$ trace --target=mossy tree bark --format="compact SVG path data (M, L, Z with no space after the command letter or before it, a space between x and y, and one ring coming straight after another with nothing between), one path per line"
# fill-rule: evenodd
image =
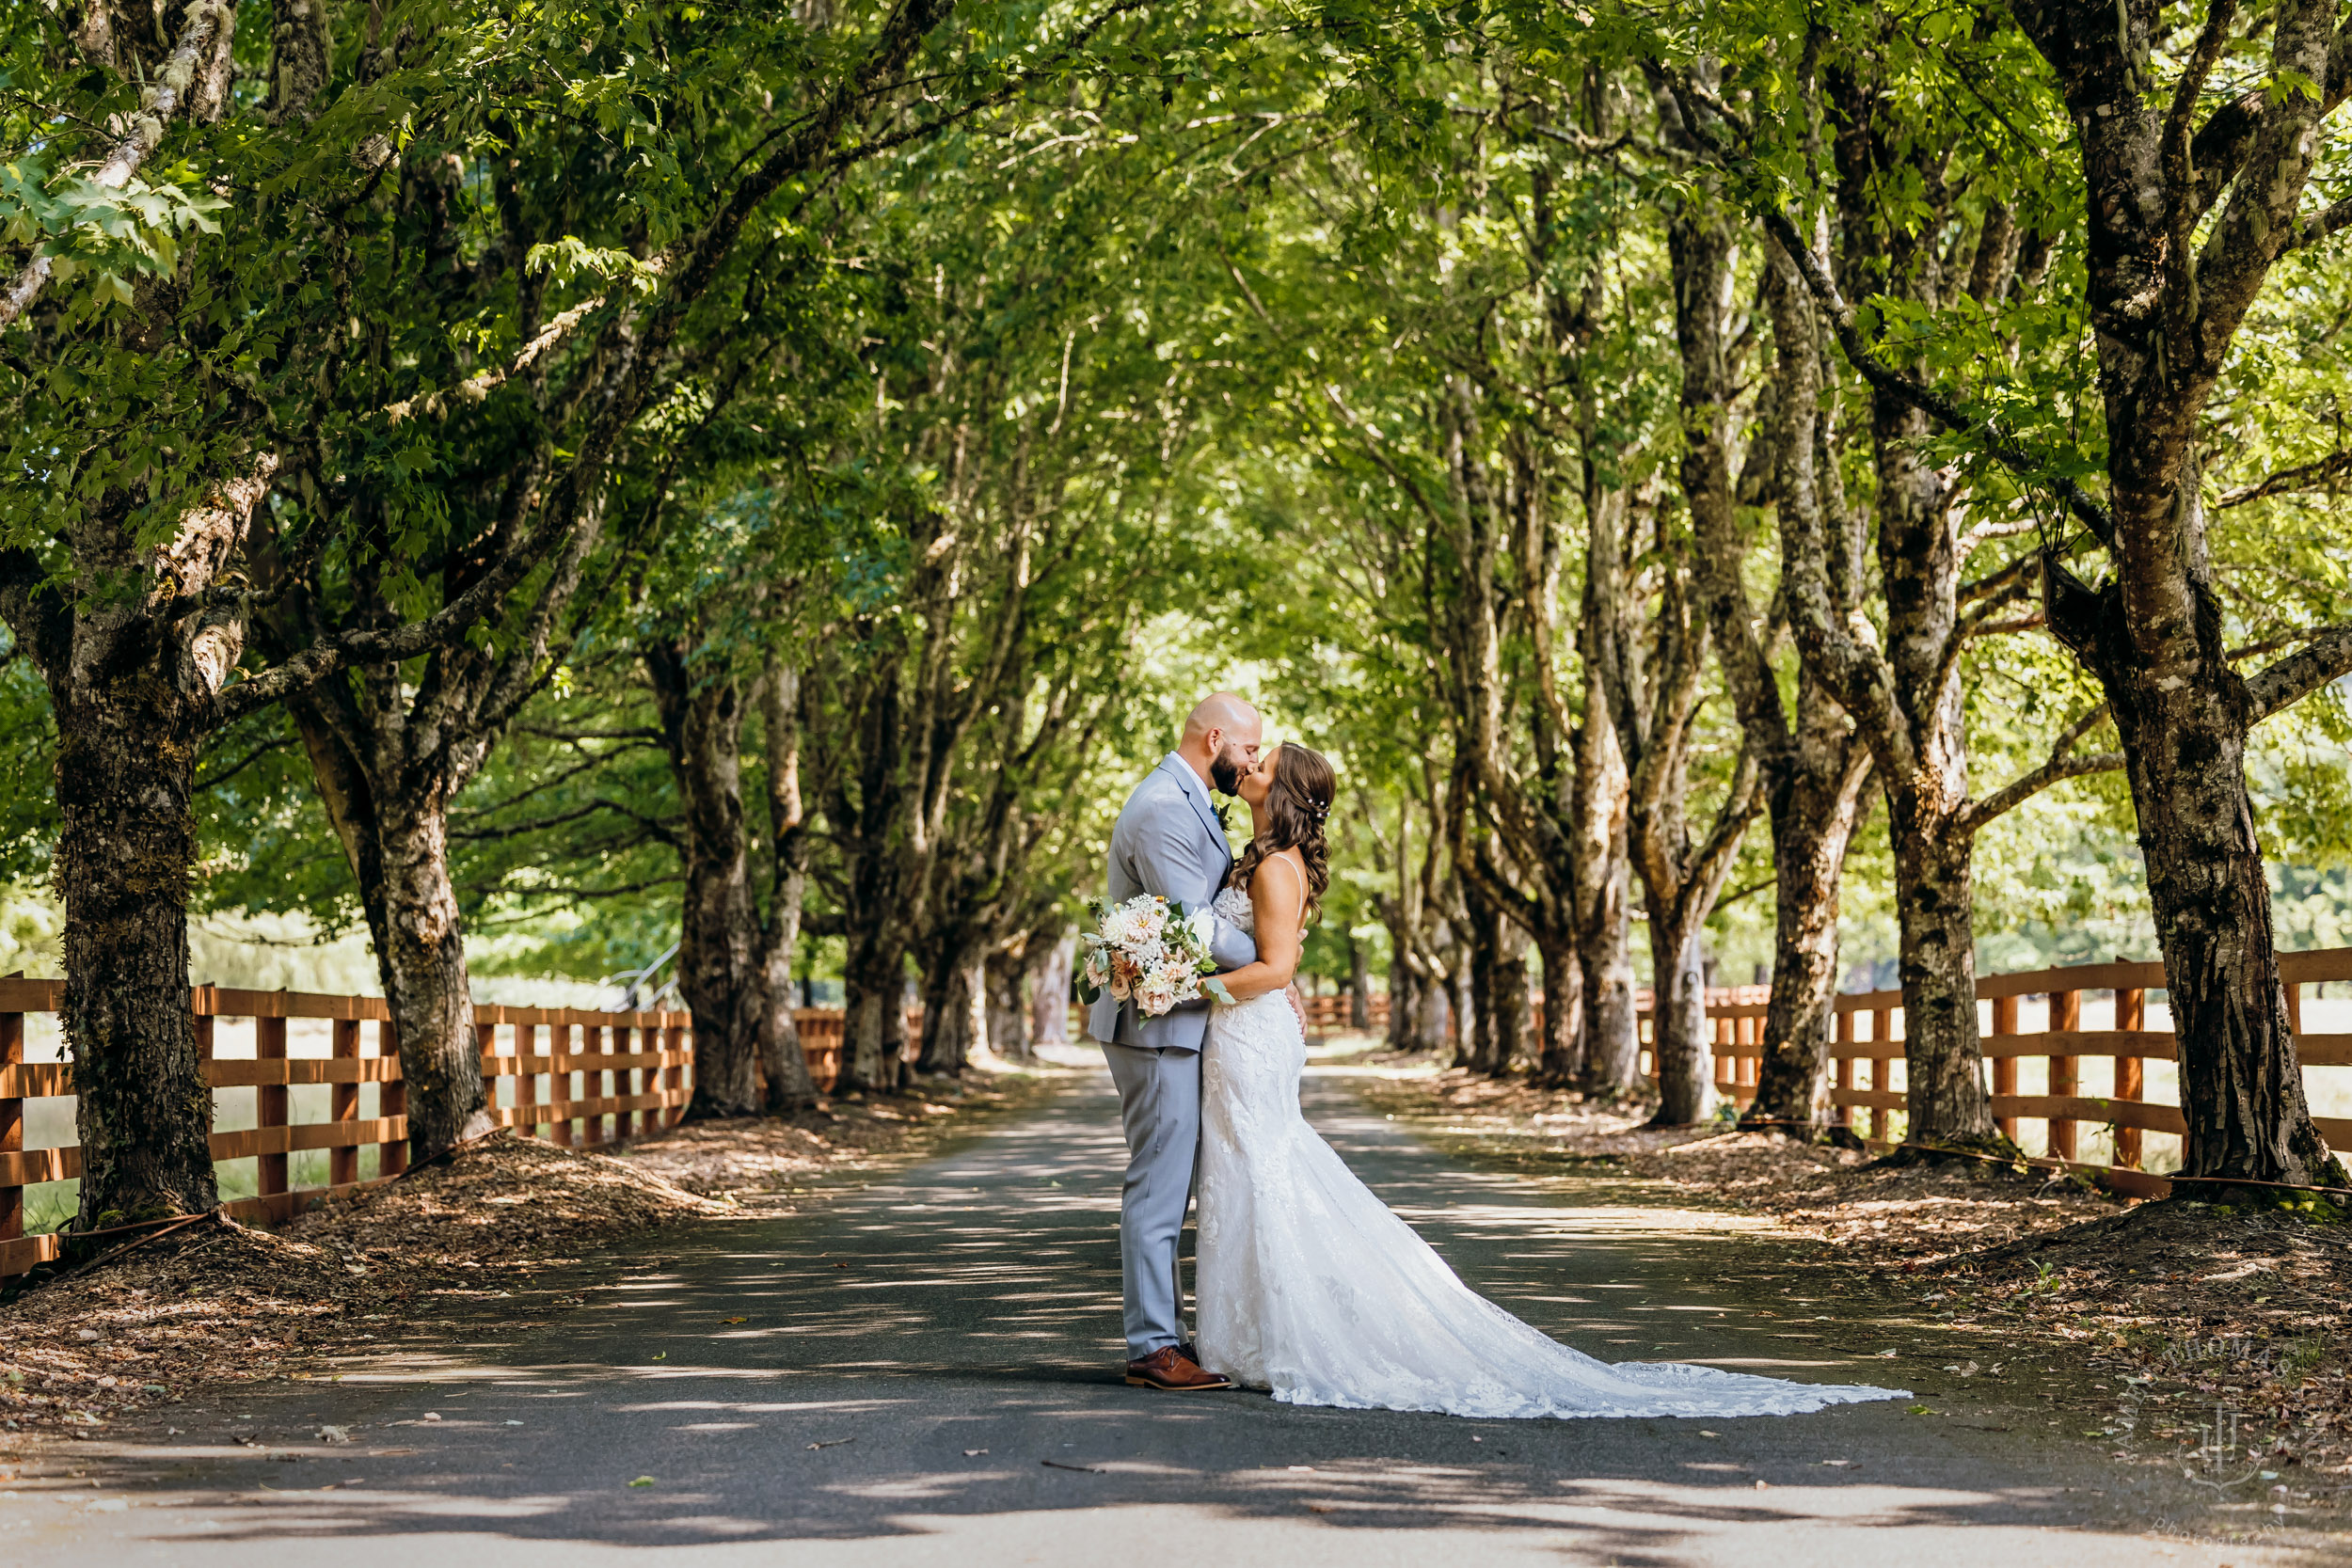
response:
M2345 1175L2311 1123L2279 971L2266 876L2244 774L2251 725L2352 669L2352 633L2330 627L2270 668L2245 677L2233 666L2207 533L2198 451L2203 409L2231 355L2234 336L2280 256L2352 222L2352 207L2301 213L2314 166L2328 151L2326 119L2352 92L2352 35L2333 4L2302 0L2250 14L2243 49L2267 28L2267 80L2303 84L2304 91L2245 90L2198 119L2204 85L2240 31L2234 5L2211 3L2166 104L2148 92L2149 59L2164 19L2148 0L2103 9L2061 0L2022 5L2016 16L2052 67L2077 132L2089 216L2088 298L2106 415L2108 514L2085 515L2115 568L2101 589L2084 587L2054 554L2045 561L2045 602L2051 626L2100 680L2122 737L2179 1045L2185 1138L2183 1172L2207 1196L2243 1183L2343 1184Z
M1946 265L1957 193L1944 179L1949 145L1909 134L1868 60L1841 56L1822 75L1836 172L1836 261L1826 256L1827 215L1809 239L1782 217L1771 222L1775 332L1787 350L1811 341L1825 354L1830 331L1868 383L1877 553L1884 632L1875 641L1862 606L1869 520L1843 497L1831 392L1817 410L1813 488L1779 494L1785 604L1806 670L1850 714L1885 798L1896 863L1905 1020L1908 1141L1929 1148L2008 1148L1993 1122L1977 1024L1969 901L1974 839L1990 822L2055 782L2120 766L2120 755L2074 751L2103 715L2094 707L2058 735L2048 760L1989 796L1971 795L1959 656L1968 639L2004 628L1996 619L2029 592L2031 557L2017 557L1970 581L1963 575L1972 551L1994 534L1962 528L1966 499L1959 469L1934 467L1926 453L1933 424L1913 379L1875 359L1841 291L1936 307L1949 291L1989 305L2039 286L2049 246L2019 233L2007 209L1993 203L1974 226L1974 258L1963 268ZM1881 193L1890 182L1916 192L1939 218L1929 224L1891 221Z
M741 684L721 657L699 659L688 639L674 636L648 643L643 655L682 810L683 892L677 965L679 988L694 1018L695 1082L687 1119L751 1116L763 1109L756 1074L767 992L747 839L741 750L747 704Z
M1837 913L1845 853L1861 811L1871 755L1837 702L1801 660L1791 705L1787 702L1743 579L1754 539L1732 505L1713 503L1694 510L1698 572L1723 673L1749 750L1758 760L1764 806L1772 835L1775 914L1773 963L1756 1091L1741 1123L1804 1133L1825 1130L1829 1120L1829 1048L1837 959ZM1794 495L1798 505L1817 506L1815 467L1820 389L1819 351L1798 283L1784 270L1767 269L1764 291L1777 330L1769 416L1741 465L1739 499L1749 505L1769 505Z

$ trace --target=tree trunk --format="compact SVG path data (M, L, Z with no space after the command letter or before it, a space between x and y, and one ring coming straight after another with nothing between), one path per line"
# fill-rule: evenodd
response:
M1581 954L1572 937L1555 933L1547 941L1538 940L1544 1012L1536 1048L1534 1081L1548 1087L1565 1088L1582 1083L1585 1066L1581 1053L1585 1036Z
M1029 988L1033 1009L1030 1038L1034 1044L1067 1044L1070 1038L1069 1019L1072 1001L1075 939L1066 935L1042 945L1032 937Z
M761 1069L765 1084L763 1110L770 1115L785 1115L812 1106L818 1097L799 1034L795 1004L799 989L790 974L789 948L771 951L762 990L759 1044Z
M1034 936L1018 949L1001 949L989 958L985 980L987 1001L986 1037L990 1052L1000 1058L1021 1061L1033 1060L1034 1006L1031 987L1041 966L1032 955L1050 946L1042 938Z
M1422 989L1426 982L1393 950L1387 979L1390 1012L1386 1041L1390 1049L1402 1052L1421 1050L1419 1030Z
M369 918L406 1087L408 1142L412 1163L431 1158L454 1144L489 1131L458 903L448 870L446 803L436 795L421 800L376 801L384 872L380 913Z
M767 925L763 931L760 963L758 1046L765 1081L765 1110L771 1115L787 1114L815 1105L818 1096L798 1032L796 1005L806 992L805 980L796 984L792 973L793 957L799 944L806 875L805 835L792 834L775 851L790 861L777 879Z
M1889 806L1899 922L1899 964L1904 1011L1907 1143L1961 1149L2000 1149L2005 1143L1993 1121L1983 1071L1974 976L1971 839L1950 831L1948 818L1927 818L1890 790Z
M815 1104L818 1095L798 1033L795 1001L806 996L805 977L796 988L791 966L800 942L810 849L799 773L803 721L801 673L771 652L763 672L760 692L771 863L769 912L759 931L759 1049L766 1084L765 1108L771 1115L797 1111Z
M1358 1031L1369 1030L1372 1022L1372 999L1368 958L1361 942L1351 932L1347 939L1349 965L1350 1027Z
M2215 1198L2240 1180L2242 1196L2274 1201L2284 1195L2261 1183L2341 1185L2346 1179L2310 1120L2276 953L2269 895L2243 768L2250 725L2346 673L2352 643L2335 627L2248 679L2232 668L2229 628L2207 533L2198 451L2205 406L2233 356L2233 340L2287 251L2338 226L2338 214L2312 212L2305 200L2312 174L2341 155L2325 124L2347 96L2348 44L2335 7L2312 3L2276 7L2233 42L2230 12L2215 8L2175 103L2193 102L2208 70L2268 34L2265 79L2299 87L2217 109L2194 137L2195 159L2172 138L2179 126L2135 71L2159 33L2157 9L2140 4L2091 24L2085 6L2041 0L2015 12L2052 67L2077 131L2089 230L2086 305L2099 356L2110 513L2101 532L2115 571L2095 594L2045 557L2048 623L2100 679L2122 741L2178 1043L2187 1195ZM2233 111L2243 116L2233 137L2206 136ZM2203 238L2191 245L2199 216L2218 198Z
M1581 1065L1581 1086L1589 1094L1612 1096L1633 1090L1639 1080L1639 1033L1636 988L1629 945L1631 866L1628 819L1629 782L1597 673L1587 677L1586 718L1577 736L1579 829L1576 895L1575 960L1581 970L1581 1036L1576 1050Z
M1459 1014L1467 1026L1457 1032L1453 1065L1488 1076L1500 1076L1507 1064L1508 1036L1498 1036L1494 1006L1498 992L1498 972L1502 962L1502 940L1507 925L1504 919L1474 883L1465 878L1462 884L1468 956L1459 990L1465 1004Z
M689 648L678 641L649 646L644 657L685 819L684 884L677 964L680 990L694 1019L696 1062L692 1098L685 1113L688 1120L753 1116L763 1108L755 1074L767 1008L759 957L760 936L750 879L740 752L744 710L739 685L726 673L700 670Z
M960 1075L974 1046L985 1040L986 977L983 962L975 956L971 942L958 942L946 948L927 977L924 1012L916 1071L924 1075Z
M204 716L175 677L179 651L167 629L140 621L120 628L92 660L78 657L101 639L87 626L76 640L74 666L88 677L66 676L53 691L58 734L56 885L64 905L62 1021L72 1057L83 1168L76 1227L84 1230L213 1209L218 1203L209 1143L213 1110L190 1014L186 905L196 836L189 802Z
M287 700L286 707L305 743L324 805L353 868L402 1062L410 1162L421 1162L489 1129L460 913L448 865L447 796L432 769L362 766L349 744L380 740L357 705L337 700L342 693L324 688Z
M1484 1015L1489 1022L1489 1076L1502 1077L1533 1053L1533 1029L1526 937L1518 929L1506 924L1502 929L1485 996Z
M2245 781L2242 707L2208 684L2165 690L2136 670L2130 714L2118 703L2160 942L2180 1061L2181 1101L2188 1118L2184 1175L2301 1184L2342 1184L2344 1173L2311 1123L2297 1052L2279 973L2269 892Z
M1677 940L1669 924L1653 919L1650 925L1653 983L1652 1053L1659 1079L1660 1106L1649 1125L1660 1127L1686 1126L1708 1120L1714 1109L1699 927L1695 923Z
M853 926L844 974L846 1013L843 1085L854 1091L891 1092L899 1085L901 1066L898 1054L904 1044L904 945L895 932Z
M1867 803L1867 753L1827 695L1801 674L1796 743L1766 786L1773 843L1776 929L1772 981L1756 1093L1740 1124L1811 1132L1825 1130L1832 1119L1829 1097L1833 1006L1837 982L1839 902L1845 854Z
M1600 1096L1623 1096L1640 1085L1639 1053L1640 1049L1637 985L1630 954L1629 911L1626 897L1629 875L1621 872L1613 894L1613 913L1598 941L1581 942L1578 958L1582 970L1584 1036L1581 1044L1584 1092Z
M2183 628L2174 647L2140 629L2161 657L2137 656L2122 617L2123 596L2111 587L2095 603L2058 604L2051 619L2100 677L2122 736L2166 975L2179 1059L2181 1101L2187 1125L2181 1175L2197 1180L2187 1196L2217 1197L2232 1179L2256 1183L2343 1185L2344 1169L2311 1122L2299 1059L2279 974L2270 895L2245 777L2245 747L2251 709L2246 682L2198 641L2218 646L2219 612L2200 586L2206 626Z
M911 1085L914 1069L908 1049L908 1020L910 985L903 973L903 953L891 990L889 1005L883 1009L881 1020L882 1035L882 1065L886 1088L903 1090Z
M1472 959L1466 943L1456 942L1456 961L1449 966L1447 980L1439 1000L1442 1010L1438 1033L1434 1037L1442 1042L1451 1040L1454 1052L1454 1066L1466 1066L1474 1050L1480 1024L1480 1006Z

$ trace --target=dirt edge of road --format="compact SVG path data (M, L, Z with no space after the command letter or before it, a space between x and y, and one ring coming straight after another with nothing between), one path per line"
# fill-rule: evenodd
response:
M850 1180L918 1161L1054 1094L1078 1074L1041 1063L918 1085L902 1095L835 1101L796 1117L695 1122L598 1150L575 1150L523 1137L492 1137L396 1181L303 1215L275 1231L211 1220L23 1293L0 1308L0 1483L82 1442L165 1428L176 1404L223 1398L242 1386L318 1377L335 1357L430 1341L492 1311L504 1329L527 1329L580 1304L574 1276L586 1258L622 1254L635 1266L652 1263L682 1225L796 1212Z

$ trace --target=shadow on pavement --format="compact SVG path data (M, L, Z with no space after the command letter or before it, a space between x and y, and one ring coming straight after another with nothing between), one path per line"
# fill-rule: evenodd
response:
M73 1528L117 1533L135 1557L249 1562L261 1543L331 1541L350 1560L536 1560L532 1548L717 1548L778 1543L921 1545L909 1560L1061 1560L1148 1551L1355 1567L1374 1537L1420 1557L1504 1553L1598 1563L1817 1561L1830 1548L1996 1566L2010 1544L2048 1556L2062 1528L2068 1563L2146 1562L2150 1528L2196 1508L2053 1435L2044 1411L1951 1393L1778 1418L1507 1422L1282 1406L1257 1393L1157 1396L1119 1383L1116 1202L1122 1151L1107 1093L1096 1085L958 1151L790 1218L708 1225L666 1240L680 1254L657 1267L590 1283L588 1305L545 1329L468 1318L461 1348L400 1350L345 1365L341 1384L280 1384L171 1418L187 1429L159 1441L89 1446L89 1462L136 1492L135 1513ZM1310 1086L1312 1113L1343 1153L1484 1291L1549 1331L1607 1359L1685 1358L1815 1381L1916 1382L1911 1328L1863 1299L1835 1296L1746 1220L1628 1199L1625 1183L1529 1180L1454 1167L1324 1082Z

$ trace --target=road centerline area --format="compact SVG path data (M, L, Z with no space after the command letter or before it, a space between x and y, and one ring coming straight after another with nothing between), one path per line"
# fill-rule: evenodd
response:
M22 1482L0 1505L11 1545L66 1561L246 1563L271 1543L330 1543L340 1561L414 1564L687 1560L889 1563L1114 1560L1156 1544L1237 1562L1487 1561L1816 1564L1840 1549L1914 1562L2149 1563L2151 1529L2187 1505L1990 1409L1938 1396L1778 1418L1515 1422L1286 1407L1254 1393L1160 1396L1120 1382L1117 1106L1106 1079L1090 1081L951 1151L786 1218L711 1222L664 1238L666 1262L595 1281L580 1310L501 1342L346 1362L339 1384L278 1384L234 1399L235 1430L84 1446L83 1477ZM1623 1183L1534 1180L1463 1165L1361 1106L1338 1072L1309 1079L1309 1112L1344 1155L1482 1290L1554 1335L1608 1358L1682 1358L1816 1381L1894 1381L1876 1351L1895 1335L1857 1301L1811 1302L1803 1324L1745 1312L1785 1247L1750 1218L1677 1207ZM2201 1544L2172 1534L2164 1561L2262 1563L2261 1549Z

